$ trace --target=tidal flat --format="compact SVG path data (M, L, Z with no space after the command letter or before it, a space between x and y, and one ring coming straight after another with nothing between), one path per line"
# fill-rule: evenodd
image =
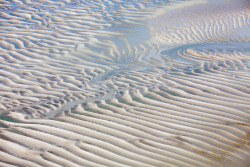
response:
M237 167L250 167L250 44L250 1L246 0L60 0L0 0L0 167L78 167Z

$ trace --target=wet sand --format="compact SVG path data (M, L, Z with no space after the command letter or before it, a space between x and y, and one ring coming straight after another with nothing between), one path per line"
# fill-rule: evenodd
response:
M202 166L212 167L249 166L250 98L249 8L250 4L247 0L231 0L145 1L140 0L132 1L109 0L81 1L27 1L12 0L1 2L0 7L0 147L0 167L21 166L88 166L92 167L107 166L121 167L125 166L142 167Z

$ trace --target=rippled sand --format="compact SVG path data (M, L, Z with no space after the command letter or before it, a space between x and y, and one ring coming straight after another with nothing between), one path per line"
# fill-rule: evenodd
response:
M63 0L59 1L1 0L0 6L0 167L23 166L27 167L46 166L56 167L61 166L73 167L77 166L96 167L108 166L119 167L127 166L138 167L195 167L248 167L250 154L250 51L249 43L250 37L250 2L246 0L153 0L149 1L139 0L132 1L110 0Z

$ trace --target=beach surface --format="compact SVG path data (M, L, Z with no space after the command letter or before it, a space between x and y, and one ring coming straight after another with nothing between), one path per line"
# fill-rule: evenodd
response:
M74 167L184 167L250 167L250 46L250 2L246 0L136 0L132 1L112 0L63 0L59 1L25 0L1 0L0 5L0 167L21 167L55 167L59 166Z

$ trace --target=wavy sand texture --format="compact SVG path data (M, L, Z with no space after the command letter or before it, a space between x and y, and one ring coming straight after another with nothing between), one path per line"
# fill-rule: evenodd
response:
M191 167L195 166L214 167L249 167L250 145L250 98L249 9L250 3L246 0L193 0L147 1L139 0L131 1L109 0L68 0L56 1L2 0L0 6L0 151L0 166L6 167L21 166L52 166L121 167L125 166L142 167Z

